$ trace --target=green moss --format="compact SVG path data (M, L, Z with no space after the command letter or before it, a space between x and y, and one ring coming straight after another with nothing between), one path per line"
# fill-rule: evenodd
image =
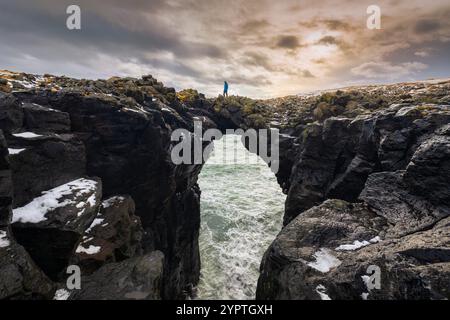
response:
M176 93L177 98L182 102L184 103L187 102L193 102L199 99L200 99L200 95L197 90L191 89L186 89Z

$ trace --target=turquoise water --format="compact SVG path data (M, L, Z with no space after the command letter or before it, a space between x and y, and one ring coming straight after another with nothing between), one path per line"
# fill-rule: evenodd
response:
M199 184L202 191L201 200L201 213L200 250L202 267L200 282L198 288L198 299L254 299L260 263L265 251L281 229L285 198L276 180L275 176L263 161L256 156L249 153L240 142L238 136L232 135L227 135L221 140L215 142L215 151L203 169L199 179ZM227 160L224 164L225 154Z

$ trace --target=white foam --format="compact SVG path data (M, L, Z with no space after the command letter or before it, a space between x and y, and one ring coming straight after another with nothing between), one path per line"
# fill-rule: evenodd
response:
M255 299L256 285L258 280L260 264L265 251L282 228L282 219L284 202L286 198L276 180L275 176L262 160L256 165L235 164L229 165L220 162L216 165L208 165L216 159L210 158L201 173L199 179L199 184L202 191L201 206L200 254L202 267L201 277L198 288L197 299ZM216 147L222 151L224 143L234 145L234 138L228 135L216 143ZM236 154L245 158L247 151L240 141L236 142Z

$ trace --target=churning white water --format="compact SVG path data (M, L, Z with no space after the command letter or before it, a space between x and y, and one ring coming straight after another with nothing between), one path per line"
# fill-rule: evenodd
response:
M282 193L274 174L258 156L249 153L242 144L238 135L227 135L219 141L215 141L215 151L207 162L200 175L199 184L202 191L201 200L201 214L200 249L202 269L198 290L198 299L254 299L259 272L259 267L265 251L281 229L284 204L286 196Z

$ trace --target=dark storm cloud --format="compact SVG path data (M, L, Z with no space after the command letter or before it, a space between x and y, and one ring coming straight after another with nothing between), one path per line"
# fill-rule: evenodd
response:
M336 45L340 42L335 37L331 36L326 36L324 37L322 37L317 43L319 44L332 45Z
M343 52L349 54L351 53L351 46L347 43L341 39L333 36L325 36L318 40L316 44L327 45L335 45Z
M284 35L286 36L281 36L276 39L276 47L287 49L292 49L292 50L300 48L301 46L299 39L297 36L289 35Z
M348 22L340 20L333 19L330 19L326 20L321 20L320 22L327 26L327 27L330 30L341 31L348 31L352 30L352 27Z
M421 20L417 22L416 23L414 29L415 32L419 34L433 32L441 28L441 23L438 21L432 20L426 19L428 20Z
M150 22L138 12L132 14L135 22L146 27L139 29L128 29L125 24L117 23L104 14L100 15L94 10L85 10L90 6L82 7L82 30L71 31L66 28L66 7L58 3L48 8L36 7L37 2L30 3L18 2L5 2L1 0L0 5L0 37L4 43L0 49L0 64L2 68L17 69L21 71L33 61L32 71L41 73L46 72L66 73L81 76L76 66L95 69L101 54L122 63L132 62L154 70L162 69L177 75L196 78L204 76L203 72L189 65L188 60L201 58L224 59L228 53L214 45L185 39L174 30L167 28L159 21ZM166 52L171 54L172 58L163 59L148 56ZM122 10L123 2L117 1L109 1L108 5L116 5L115 9ZM150 2L143 1L138 4L143 7L148 6ZM120 70L119 66L111 65L110 69ZM41 60L39 66L35 59ZM150 1L154 4L159 1ZM130 16L128 11L125 16ZM129 6L123 9L129 10Z
M34 38L41 37L62 43L66 42L71 45L82 46L93 46L105 52L118 52L127 51L127 54L133 54L130 49L137 52L154 51L171 51L176 57L185 58L204 56L214 58L223 58L227 54L219 48L213 45L184 40L173 31L162 28L156 24L150 28L143 30L129 30L102 17L93 12L82 10L82 30L76 31L69 31L65 26L66 13L62 5L59 15L52 15L42 11L35 10L31 7L20 7L13 5L3 5L0 14L0 29L14 35L19 41L21 36L27 38L31 32ZM143 19L138 14L135 19Z

